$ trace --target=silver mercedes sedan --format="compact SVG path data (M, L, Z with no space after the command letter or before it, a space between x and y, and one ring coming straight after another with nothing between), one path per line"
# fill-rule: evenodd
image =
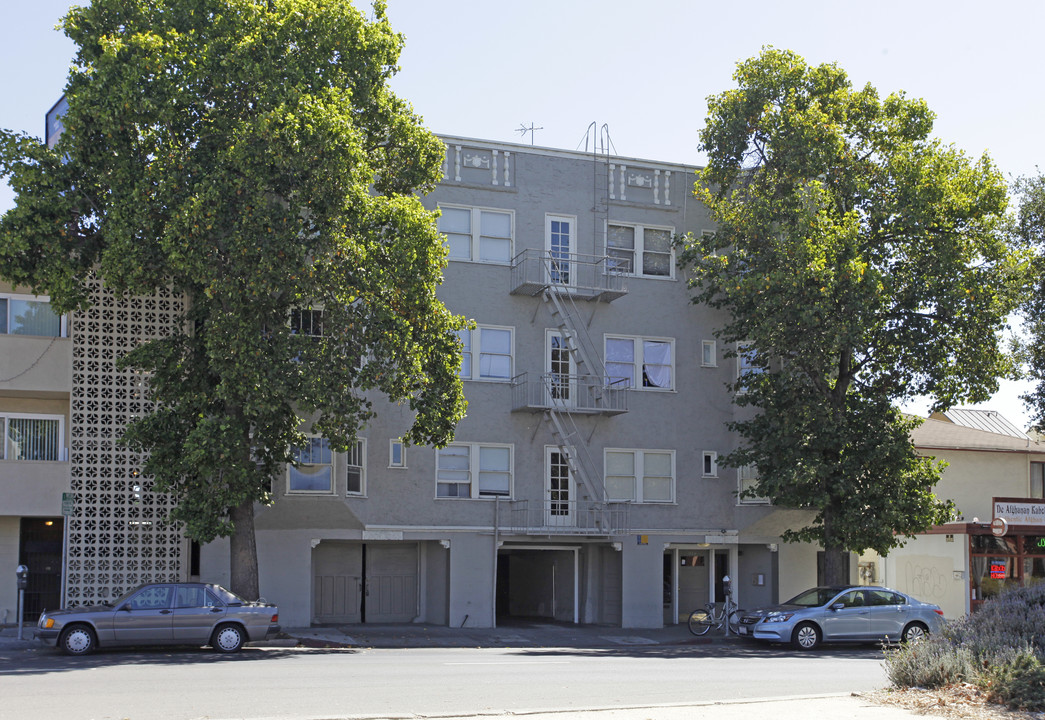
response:
M916 641L929 633L938 631L943 621L943 613L938 605L923 602L897 591L877 586L831 586L812 588L779 605L740 613L739 634L744 637L774 642L790 643L798 649L812 650L824 642L877 642Z
M34 635L49 645L56 645L69 655L85 655L100 647L147 645L209 645L219 652L230 653L238 651L245 642L262 640L279 632L278 607L261 601L250 602L218 585L202 583L154 583L140 586L110 603L42 612Z

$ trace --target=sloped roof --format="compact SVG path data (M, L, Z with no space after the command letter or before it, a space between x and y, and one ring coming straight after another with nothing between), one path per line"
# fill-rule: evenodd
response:
M1033 441L1024 434L1018 437L1008 433L999 433L965 426L945 420L935 419L935 415L924 422L911 433L912 442L916 447L1006 451L1045 452L1045 445Z
M982 430L993 433L1007 435L1023 439L1028 439L1028 435L1013 424L999 413L995 411L975 409L953 408L944 412L933 413L930 419L947 421L962 426Z

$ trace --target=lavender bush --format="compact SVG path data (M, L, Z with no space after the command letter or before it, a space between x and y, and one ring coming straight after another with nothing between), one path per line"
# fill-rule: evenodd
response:
M941 632L919 643L908 644L886 655L885 663L888 677L898 687L938 687L961 682L973 682L984 688L992 699L1020 709L1045 709L1045 582L1031 586L1010 590L987 602L974 614L948 623Z

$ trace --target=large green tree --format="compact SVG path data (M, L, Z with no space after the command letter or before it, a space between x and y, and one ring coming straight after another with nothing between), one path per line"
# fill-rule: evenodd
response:
M110 288L132 295L168 285L189 299L181 328L167 338L139 346L122 363L150 371L154 411L132 424L125 436L132 446L152 452L146 466L158 490L174 494L179 504L173 515L196 541L232 536L232 589L253 598L259 594L252 506L268 501L273 479L303 440L301 419L344 451L373 412L372 392L409 405L415 417L408 441L441 445L449 441L464 410L456 332L463 324L434 295L446 257L432 218L416 198L439 180L444 146L388 87L404 40L388 24L381 1L374 5L371 20L345 0L94 0L88 7L71 9L62 26L79 48L65 92L68 103L63 135L52 151L33 138L5 131L0 139L0 169L17 192L17 205L0 219L0 275L48 294L60 311L88 303L83 278L96 271Z
M1020 178L1016 181L1014 188L1020 202L1016 225L1016 236L1034 252L1031 290L1022 309L1026 337L1021 343L1021 356L1024 360L1028 377L1034 386L1022 397L1030 411L1033 423L1039 431L1045 430L1045 176L1040 175Z
M844 582L844 552L872 549L885 553L908 536L951 517L953 507L932 494L941 466L916 454L908 435L916 421L903 417L895 405L918 395L933 397L936 407L987 399L1012 366L1001 345L1007 317L1017 302L1023 259L1011 250L1003 230L1008 194L1002 177L986 156L973 163L960 151L930 138L934 116L923 102L897 93L883 99L871 85L855 90L844 71L832 63L813 67L794 53L767 48L757 57L739 64L734 77L738 87L710 98L707 123L699 137L708 161L695 188L719 227L714 235L689 239L681 260L690 269L693 300L726 311L718 337L738 350L745 362L736 386L735 404L748 408L732 426L742 440L726 464L757 467L757 480L746 492L786 506L814 511L810 524L788 531L787 540L819 542L826 551L826 580Z

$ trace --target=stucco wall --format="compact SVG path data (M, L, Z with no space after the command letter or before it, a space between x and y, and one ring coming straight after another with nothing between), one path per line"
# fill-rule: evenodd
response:
M964 615L969 611L968 590L967 553L968 537L963 534L948 535L934 534L920 536L903 547L891 551L888 556L877 558L882 584L913 596L923 601L939 604L947 618L956 618Z
M18 565L20 534L20 521L19 517L0 516L0 623L16 623L17 595L17 585L15 571Z

